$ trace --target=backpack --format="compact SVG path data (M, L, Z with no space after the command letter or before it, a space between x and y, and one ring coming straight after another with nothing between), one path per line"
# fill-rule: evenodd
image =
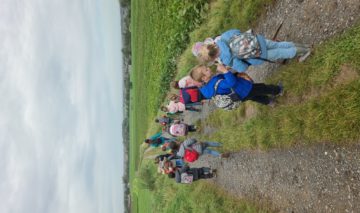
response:
M187 135L188 131L188 127L187 124L181 123L177 124L172 124L169 129L169 133L174 136L183 136Z
M256 36L252 33L252 29L238 35L234 35L230 38L228 42L227 42L230 48L232 54L236 57L241 59L256 58L257 54L261 52L260 46Z
M193 182L193 175L191 174L189 174L185 172L186 173L182 173L181 176L181 183L189 184Z
M187 87L180 89L180 95L179 93L180 101L180 102L186 105L187 104L196 103L201 101L201 94L198 87L194 86L190 87Z
M217 108L220 108L226 110L232 110L238 108L240 105L241 101L236 93L231 89L232 92L229 94L221 95L219 94L212 97L212 99ZM219 84L223 79L219 79L215 84L214 88L215 90L215 95Z
M187 149L189 148L185 149L185 152L184 157L183 157L186 162L192 162L196 161L199 157L199 153L196 150L192 149Z
M165 126L171 123L172 119L168 117L160 117L162 118L158 118L160 125Z

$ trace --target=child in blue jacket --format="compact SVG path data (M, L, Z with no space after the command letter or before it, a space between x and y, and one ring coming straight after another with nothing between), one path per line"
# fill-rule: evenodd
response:
M270 61L274 62L283 59L291 59L299 55L299 61L304 61L311 53L310 47L307 45L290 42L278 42L269 40L260 35L253 35L257 49L249 58L240 58L233 54L233 49L229 46L234 37L243 34L240 30L233 29L228 31L227 31L220 36L214 39L207 39L203 42L197 42L192 49L193 54L199 59L207 64L211 64L215 62L221 63L232 68L233 69L238 72L243 72L247 70L248 66L262 64L266 61ZM242 42L238 48L242 49L246 49L249 44L246 42Z
M242 101L250 100L266 105L273 103L272 96L281 95L282 93L282 86L276 85L268 85L261 83L253 83L250 81L240 77L238 77L234 74L228 68L220 64L216 67L221 74L213 75L211 71L207 66L203 65L199 65L195 67L191 70L190 75L194 80L201 82L204 84L200 89L200 91L205 98L210 99L216 95L224 95L232 93L232 89L236 93L237 97ZM219 81L217 89L215 92L215 84Z

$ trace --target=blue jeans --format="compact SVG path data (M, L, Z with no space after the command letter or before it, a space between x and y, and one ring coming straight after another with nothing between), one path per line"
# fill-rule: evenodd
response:
M204 146L205 145L203 150L203 154L207 154L211 155L215 157L219 157L221 154L218 152L214 150L209 149L206 147L218 147L223 146L220 143L216 142L204 142Z
M273 61L275 61L279 59L290 59L295 57L296 53L296 48L293 42L277 42L266 39L265 38L266 43L267 53L267 59Z

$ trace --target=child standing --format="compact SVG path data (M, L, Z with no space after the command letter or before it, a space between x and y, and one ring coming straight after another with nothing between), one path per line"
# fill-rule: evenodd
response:
M188 139L179 145L175 142L171 142L170 141L169 146L174 153L176 153L176 156L183 158L185 161L189 162L193 162L197 160L199 156L203 155L204 154L209 154L215 157L221 157L225 158L229 157L229 153L225 153L221 154L217 151L207 148L210 147L220 147L221 145L220 143L216 142L199 142L195 139Z
M160 132L156 134L147 139L145 139L144 143L150 145L152 147L156 148L165 144L166 143L168 143L175 140L174 138L169 138L163 137L161 132Z
M222 73L222 74L213 75L208 67L201 65L195 67L191 70L190 74L194 80L205 83L204 86L200 88L200 91L205 98L209 99L216 95L225 95L230 94L234 92L237 99L243 101L250 100L266 105L273 104L272 96L281 95L283 90L281 85L268 85L261 83L254 83L241 77L238 77L234 74L227 68L223 65L219 64L217 67L218 71Z
M175 171L175 174L168 174L169 178L175 178L175 181L178 183L190 184L194 181L201 179L206 179L216 177L216 171L211 169L211 168L206 167L198 168L191 168L187 165L186 165L182 167L182 168Z
M195 56L203 62L208 63L212 63L216 62L221 63L232 68L238 72L243 72L247 70L248 66L255 65L259 65L264 63L264 61L269 61L274 62L281 59L291 59L299 55L299 62L303 61L310 55L311 51L310 47L307 45L290 42L278 42L269 40L260 35L255 35L250 31L242 33L240 30L232 29L224 33L219 37L214 40L206 39L205 42L197 42L193 47L192 51Z

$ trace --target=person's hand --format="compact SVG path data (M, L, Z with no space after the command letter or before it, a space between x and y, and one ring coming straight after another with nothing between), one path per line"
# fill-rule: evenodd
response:
M217 70L221 73L227 73L229 70L227 67L222 64L218 64L217 66Z

